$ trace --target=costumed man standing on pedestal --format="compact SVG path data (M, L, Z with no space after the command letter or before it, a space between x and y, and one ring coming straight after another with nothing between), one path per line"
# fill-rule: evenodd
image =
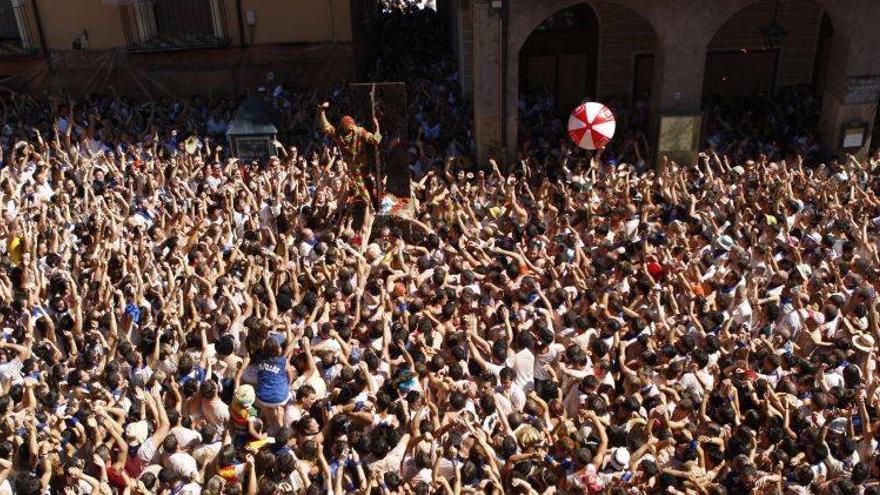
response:
M349 175L362 199L368 203L372 202L369 187L374 186L377 179L369 168L369 151L379 144L382 138L380 133L378 120L374 118L373 122L376 130L372 133L363 128L358 126L351 116L342 116L339 127L335 127L327 121L326 113L329 103L325 102L318 106L318 124L321 131L332 139L333 143L340 149L344 160L348 165Z

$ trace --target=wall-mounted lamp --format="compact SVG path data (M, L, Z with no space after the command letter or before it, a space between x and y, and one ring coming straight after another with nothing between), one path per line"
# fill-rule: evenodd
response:
M758 28L764 41L765 48L769 50L778 50L782 48L786 39L788 31L776 22L779 8L779 0L775 1L773 17L769 24Z
M503 9L504 4L504 0L490 0L490 11L495 14L501 14Z

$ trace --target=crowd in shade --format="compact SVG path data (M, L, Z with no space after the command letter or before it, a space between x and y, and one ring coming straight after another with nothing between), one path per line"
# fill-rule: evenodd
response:
M713 148L692 163L652 162L646 139L636 135L588 158L557 137L546 135L547 159L525 146L517 163L472 163L473 138L451 63L429 35L444 36L431 10L391 8L384 36L412 51L382 50L377 76L409 84L414 217L388 222L367 205L359 210L354 165L316 124L316 103L329 99L329 121L336 125L348 102L345 89L326 95L298 93L270 74L260 91L283 117L275 157L250 163L229 154L221 137L238 102L197 98L136 102L110 92L77 100L8 95L0 148L0 495L553 494L879 494L880 378L878 367L880 256L880 158L810 161L809 136L801 149L770 150L800 140L814 105L799 93L760 103L771 118L763 127L753 110L714 111ZM644 105L618 103L638 123ZM198 139L194 151L184 147L190 135Z
M553 176L562 170L560 165L570 147L570 140L567 134L568 115L559 112L551 94L527 92L521 96L518 111L519 143L518 158L533 161L539 174ZM620 97L613 97L602 103L608 106L614 114L616 123L615 140L609 142L603 152L604 160L613 165L625 163L632 164L640 174L650 167L648 160L654 155L647 136L647 131L650 127L649 102L650 94L645 93L632 100Z
M706 114L708 118L707 143L722 154L741 160L763 154L777 160L797 154L805 157L810 164L823 158L816 133L819 120L821 99L809 85L783 87L772 95L762 93L743 99L738 99L734 102L724 101L715 95L706 102Z

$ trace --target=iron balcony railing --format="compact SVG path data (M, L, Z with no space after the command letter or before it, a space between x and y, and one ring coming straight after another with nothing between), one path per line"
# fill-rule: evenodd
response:
M0 0L0 57L10 57L35 55L38 51L39 42L33 30L34 18L32 0Z
M221 0L132 0L119 6L124 34L128 48L133 51L158 51L221 47L230 44L225 2Z

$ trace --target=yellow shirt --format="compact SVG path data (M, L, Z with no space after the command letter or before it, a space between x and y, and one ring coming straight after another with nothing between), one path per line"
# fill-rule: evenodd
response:
M19 266L23 262L24 245L23 238L19 236L15 236L7 239L7 252L12 262L15 266Z

